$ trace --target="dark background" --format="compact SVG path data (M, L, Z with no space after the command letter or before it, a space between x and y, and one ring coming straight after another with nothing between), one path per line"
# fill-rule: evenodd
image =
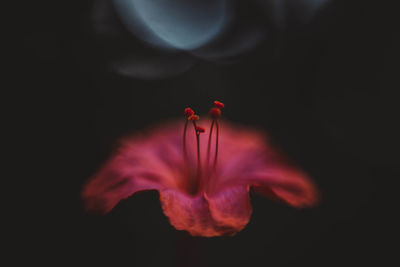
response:
M398 246L394 234L394 218L398 210L396 204L397 190L392 184L400 178L399 151L399 107L397 95L399 88L398 66L399 62L398 15L394 6L387 1L332 1L307 24L298 25L294 22L284 30L272 29L268 39L253 51L242 56L231 64L217 64L200 60L195 67L180 75L158 80L141 80L121 76L110 71L107 65L118 44L108 44L94 33L89 17L91 1L31 1L20 8L18 21L23 27L17 33L22 39L17 81L21 86L16 90L23 119L22 138L31 145L20 159L33 163L27 178L35 195L24 202L23 219L24 238L16 247L26 246L29 252L23 256L53 265L166 266L361 266L369 263L384 266L390 263ZM187 105L205 112L215 98L226 103L224 116L233 121L256 126L269 132L275 143L311 175L322 192L323 200L319 207L307 210L296 210L252 193L253 215L247 227L233 238L194 238L173 228L162 213L157 192L140 193L122 202L109 214L100 218L83 213L79 196L82 185L110 155L119 137L166 119L180 116ZM250 20L258 17L250 13L241 20Z

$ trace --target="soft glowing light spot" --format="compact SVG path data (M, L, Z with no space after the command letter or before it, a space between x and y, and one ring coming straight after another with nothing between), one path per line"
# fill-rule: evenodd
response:
M120 14L122 20L132 33L143 40L157 46L188 50L197 48L207 43L217 36L223 28L227 19L226 8L227 10L227 0L128 0L114 0L115 7Z

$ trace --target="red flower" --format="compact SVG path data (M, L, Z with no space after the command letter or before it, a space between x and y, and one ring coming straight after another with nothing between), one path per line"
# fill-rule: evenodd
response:
M180 122L171 122L160 126L142 135L136 135L123 141L118 151L85 186L82 194L85 206L89 210L107 213L121 201L142 190L158 190L163 210L173 226L179 230L187 230L191 235L210 236L232 235L243 229L248 222L252 211L249 196L250 187L265 195L285 202L297 208L311 206L317 202L317 190L305 174L287 163L270 145L265 135L259 132L225 122L220 122L218 118L220 113L215 110L223 107L222 103L216 102L211 112L212 117L210 131L203 133L205 129L197 125L199 118L190 108L185 110L186 121L184 125ZM212 137L215 132L215 141Z

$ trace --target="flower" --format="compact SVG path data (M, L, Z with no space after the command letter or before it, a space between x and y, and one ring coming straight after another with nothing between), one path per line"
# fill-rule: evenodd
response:
M212 119L207 120L211 125L208 134L205 128L198 125L200 117L190 108L185 109L185 122L170 122L155 128L142 135L138 134L124 140L116 153L84 187L82 196L87 210L107 213L121 201L139 191L148 190L158 190L164 214L169 218L171 224L178 230L185 230L195 236L213 236L232 235L243 229L249 221L252 210L249 193L251 187L262 194L285 202L291 206L301 208L317 204L318 196L317 190L306 174L292 166L269 144L265 134L223 121L219 119L224 104L216 101L214 107L209 111Z

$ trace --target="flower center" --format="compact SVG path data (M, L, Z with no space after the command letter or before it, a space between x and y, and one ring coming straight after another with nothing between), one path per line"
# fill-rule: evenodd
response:
M214 107L210 109L209 113L212 119L209 134L207 149L207 155L205 165L205 173L203 173L200 150L200 134L205 132L205 128L198 126L196 122L201 118L189 107L184 110L184 114L186 118L183 135L184 170L185 186L186 191L190 194L195 195L202 190L208 190L210 179L215 172L217 164L218 152L219 124L218 120L221 115L221 109L224 108L224 104L218 101L214 101ZM197 160L196 175L191 175L188 157L186 137L187 133L187 127L192 122L196 136L197 156ZM216 129L215 154L212 166L210 166L210 157L212 137L214 125Z

